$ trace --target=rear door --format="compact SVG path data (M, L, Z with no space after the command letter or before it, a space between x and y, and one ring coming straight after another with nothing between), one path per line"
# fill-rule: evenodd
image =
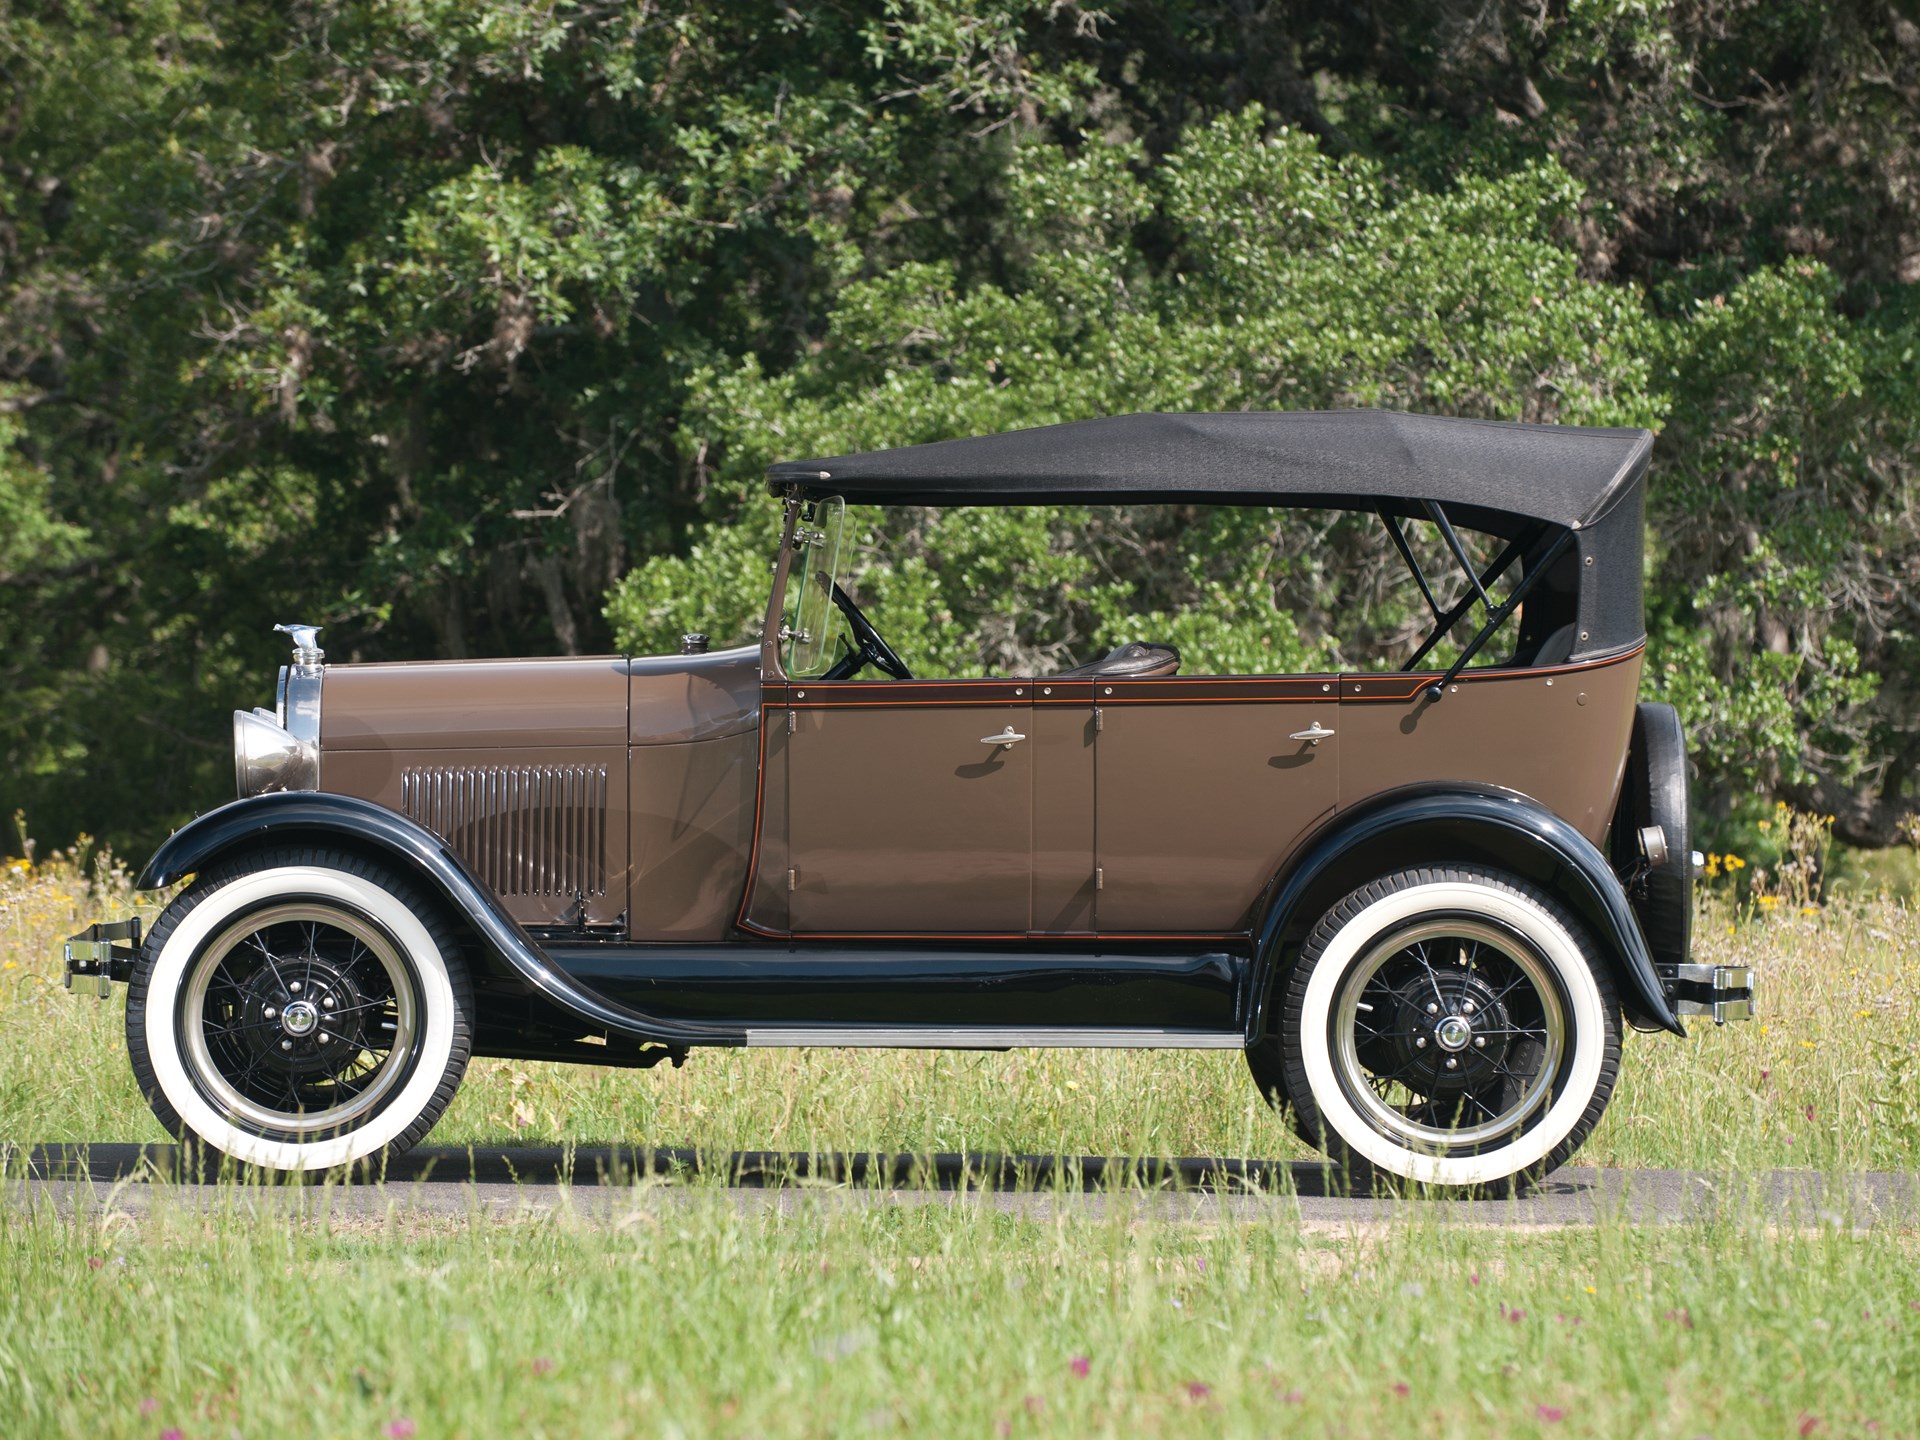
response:
M1095 683L1096 926L1106 936L1172 934L1218 936L1246 930L1268 882L1304 837L1335 809L1339 788L1339 692L1337 677L1190 677Z

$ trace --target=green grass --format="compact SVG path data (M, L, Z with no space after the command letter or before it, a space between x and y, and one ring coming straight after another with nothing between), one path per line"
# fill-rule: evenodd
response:
M1148 1223L1128 1198L1042 1220L999 1214L991 1203L869 1206L801 1199L790 1212L698 1186L634 1191L609 1223L392 1220L330 1226L263 1215L237 1187L209 1214L182 1209L79 1225L0 1212L0 1431L19 1436L316 1435L527 1436L1123 1435L1214 1434L1745 1436L1912 1434L1920 1427L1920 1251L1914 1238L1745 1224L1510 1233L1462 1227L1417 1204L1396 1224L1342 1236L1303 1230L1282 1201L1269 1219L1199 1226Z
M17 1180L0 1211L0 1436L35 1436L680 1436L1313 1434L1455 1436L1920 1435L1920 1234L1791 1224L1738 1210L1714 1223L1505 1231L1460 1225L1445 1202L1403 1201L1392 1223L1336 1233L1303 1225L1284 1196L1249 1217L1168 1226L1138 1194L1014 1214L975 1196L893 1205L814 1186L746 1200L698 1179L622 1190L599 1217L296 1219L245 1183L187 1192L155 1185L150 1207L114 1204L77 1221L28 1206ZM480 1060L432 1142L614 1142L744 1148L1299 1156L1232 1056L1029 1051L1002 1056L708 1051L680 1071L620 1072ZM1920 1149L1920 926L1911 910L1880 900L1848 910L1703 921L1702 957L1758 964L1767 1021L1673 1038L1631 1037L1618 1096L1581 1162L1715 1168L1915 1169ZM123 877L91 883L62 859L0 882L0 1142L161 1139L126 1070L121 1001L75 999L58 988L57 941L126 897Z

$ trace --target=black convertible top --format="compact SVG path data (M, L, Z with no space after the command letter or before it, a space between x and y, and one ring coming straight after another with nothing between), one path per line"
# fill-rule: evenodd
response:
M813 496L839 494L852 503L948 505L1174 502L1373 508L1383 502L1435 501L1480 512L1506 512L1569 527L1592 525L1640 487L1654 438L1647 430L1524 424L1365 410L1325 412L1250 412L1124 415L867 453L775 464L768 472L771 490Z

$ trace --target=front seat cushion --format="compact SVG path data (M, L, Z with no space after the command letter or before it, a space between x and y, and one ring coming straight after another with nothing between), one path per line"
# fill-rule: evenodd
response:
M1180 658L1177 648L1171 645L1129 642L1116 648L1103 658L1095 662L1059 672L1054 678L1116 677L1130 679L1166 678L1179 670Z

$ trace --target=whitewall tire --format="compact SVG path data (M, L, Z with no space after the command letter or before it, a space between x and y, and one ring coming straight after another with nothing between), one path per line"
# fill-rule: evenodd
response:
M247 1164L278 1171L322 1170L405 1149L424 1136L448 1105L463 1075L471 1047L471 991L456 935L441 911L391 869L357 855L314 849L283 849L244 857L203 875L161 915L142 950L129 990L126 1037L136 1077L163 1127Z
M1279 1036L1286 1090L1297 1128L1358 1185L1383 1176L1440 1187L1499 1188L1546 1173L1564 1162L1599 1121L1616 1081L1620 1050L1619 1005L1606 968L1584 926L1538 890L1510 876L1471 867L1404 870L1354 891L1320 919L1285 982Z

